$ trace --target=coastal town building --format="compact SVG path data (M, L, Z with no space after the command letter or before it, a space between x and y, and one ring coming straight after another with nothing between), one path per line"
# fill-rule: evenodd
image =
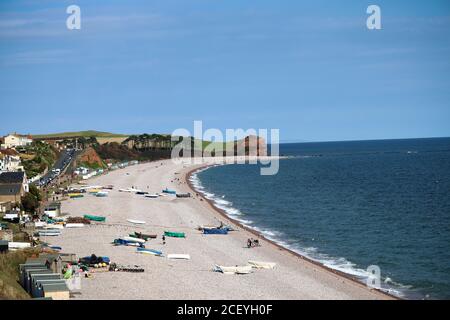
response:
M26 173L22 171L19 171L15 172L6 172L0 173L0 187L3 187L3 190L5 190L6 186L10 188L13 186L16 187L12 189L16 190L19 189L20 193L21 196L25 195L25 193L30 191L29 187ZM0 201L1 203L1 198Z
M19 154L13 149L6 149L4 150L0 150L0 173L6 172L19 171L24 171Z
M15 133L3 137L3 142L1 146L2 149L12 148L21 147L31 144L33 141L31 135L22 135Z

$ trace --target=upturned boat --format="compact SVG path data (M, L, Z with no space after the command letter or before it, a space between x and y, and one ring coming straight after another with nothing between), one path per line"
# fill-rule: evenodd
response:
M132 219L127 219L128 222L135 224L143 224L147 223L145 221Z
M230 267L215 265L214 271L219 272L221 272L225 274L247 274L251 273L252 269L252 267L251 265L241 266L232 266Z
M162 252L157 250L151 249L142 248L138 247L136 252L139 253L153 255L158 256L162 256L163 254Z
M203 229L203 234L209 234L226 235L228 234L228 229L216 228L214 228L210 229L207 228Z
M137 232L133 233L128 235L131 237L138 238L146 240L150 239L154 239L158 237L157 236L156 234L144 234Z
M138 238L126 236L125 237L121 237L120 239L124 239L123 240L131 242L144 243L146 242L146 240Z
M84 195L79 193L71 193L67 195L69 196L69 198L73 199L77 198L81 198L85 196Z
M106 217L101 216L87 215L82 216L86 219L93 221L100 222L104 222L106 219Z
M167 257L169 259L175 259L186 260L190 260L190 255L188 254L168 254Z
M177 232L165 231L164 234L165 236L170 237L181 238L185 238L185 233Z
M157 198L160 196L157 194L146 194L145 197L148 198Z
M176 196L176 192L175 190L171 190L167 188L165 189L163 189L162 192L168 194L175 194Z
M249 260L248 263L250 265L254 268L259 269L274 269L276 265L276 263L271 262L255 261Z

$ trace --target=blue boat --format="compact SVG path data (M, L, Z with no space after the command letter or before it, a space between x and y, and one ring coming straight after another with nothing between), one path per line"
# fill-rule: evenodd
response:
M228 229L214 228L209 229L209 228L207 229L203 229L203 234L217 234L224 235L228 234Z
M164 193L171 194L175 194L176 196L176 191L168 189L168 188L165 189L161 191Z
M145 246L141 243L138 242L121 239L120 238L118 239L114 239L113 244L117 246L121 245L128 246L137 246L143 248L145 248Z
M137 248L137 252L139 253L148 254L159 256L162 256L163 254L162 252L157 250L152 249L140 248L141 247Z

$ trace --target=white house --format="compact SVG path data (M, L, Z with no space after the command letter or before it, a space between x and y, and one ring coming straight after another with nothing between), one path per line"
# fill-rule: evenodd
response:
M20 171L24 171L24 169L22 165L21 164L21 160L19 156L13 155L3 154L0 150L0 173L5 172Z
M15 134L10 134L4 137L4 143L2 144L2 148L13 148L18 147L25 146L32 143L32 138L29 134L28 136L21 135L14 133Z

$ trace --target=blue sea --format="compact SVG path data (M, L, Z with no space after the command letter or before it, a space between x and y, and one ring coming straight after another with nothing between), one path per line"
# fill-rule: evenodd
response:
M213 167L196 173L191 179L195 187L231 217L240 221L282 245L322 263L327 266L353 275L362 281L368 277L367 266L376 265L380 267L383 290L407 299L450 299L450 138L421 139L280 144L280 154L290 157L281 160L278 174L274 176L260 176L260 166L238 164Z

